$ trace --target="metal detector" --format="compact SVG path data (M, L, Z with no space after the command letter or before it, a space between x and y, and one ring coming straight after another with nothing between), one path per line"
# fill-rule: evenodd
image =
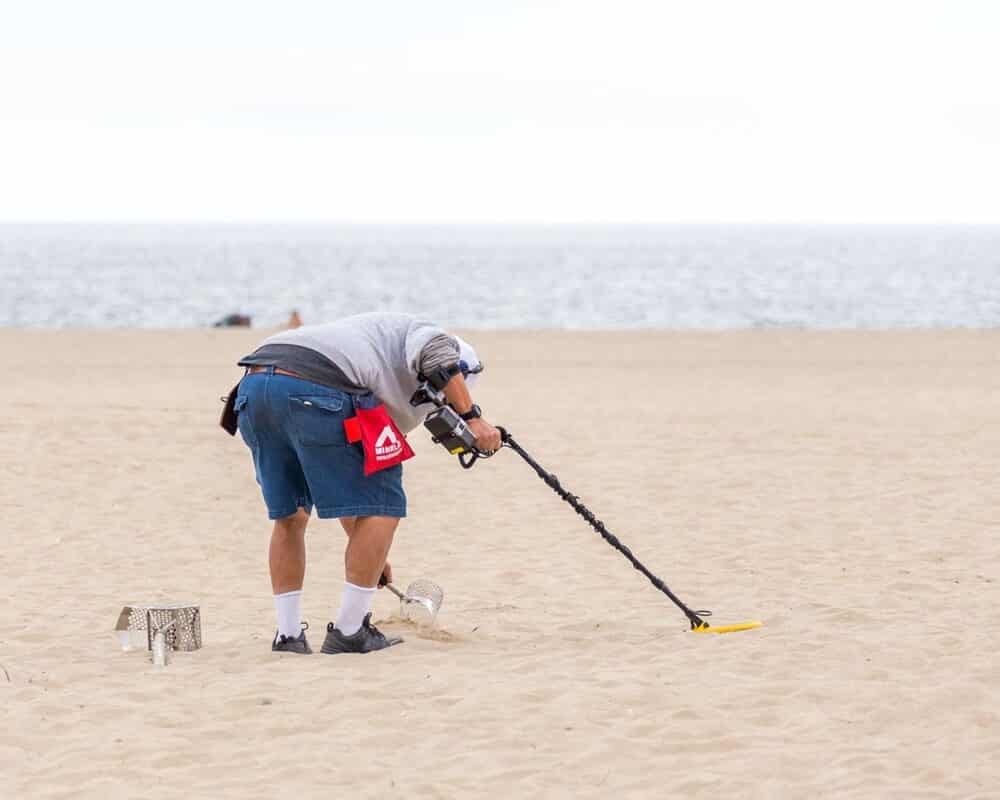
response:
M609 544L620 553L659 590L667 596L685 615L689 621L692 632L720 634L749 630L762 626L763 622L755 620L728 625L712 626L702 618L713 615L711 611L705 610L694 611L679 599L664 582L643 565L633 554L577 497L563 488L556 476L548 472L529 455L504 428L497 426L501 434L502 447L510 448L529 464L540 478L562 499L566 502ZM471 469L478 460L492 457L496 453L479 450L474 444L475 439L456 413L439 399L423 395L421 402L435 402L439 407L425 420L425 425L431 433L435 442L441 444L453 455L457 455L463 468Z
M524 450L504 428L498 427L502 440L502 446L512 449L533 468L536 473L559 497L565 501L596 531L615 549L620 553L659 590L667 596L685 615L689 620L692 632L720 634L748 630L759 627L764 623L760 621L749 621L723 626L711 626L702 618L713 614L710 610L692 610L676 596L664 582L643 565L623 543L574 495L563 488L556 476L546 471ZM493 454L477 452L479 458L488 457Z

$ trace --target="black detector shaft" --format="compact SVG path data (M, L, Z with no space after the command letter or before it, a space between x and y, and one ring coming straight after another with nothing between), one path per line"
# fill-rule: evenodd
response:
M503 427L497 427L501 434L503 445L512 449L533 468L536 473L559 497L565 501L599 533L612 547L618 551L659 590L667 596L687 617L693 630L710 627L701 617L711 615L710 611L703 610L693 611L676 596L663 581L646 568L620 540L609 531L602 522L573 495L564 489L555 475L548 472L535 461L514 439Z

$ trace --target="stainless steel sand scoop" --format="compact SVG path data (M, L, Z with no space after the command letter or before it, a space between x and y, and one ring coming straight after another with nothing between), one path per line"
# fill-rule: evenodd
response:
M419 579L410 583L405 592L401 592L391 584L386 584L388 589L400 599L400 614L402 618L426 625L433 625L443 602L444 591L438 584L426 579Z

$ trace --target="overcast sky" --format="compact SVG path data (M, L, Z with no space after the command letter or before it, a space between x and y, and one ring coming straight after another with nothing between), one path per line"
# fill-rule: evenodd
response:
M1000 2L792 0L544 2L437 0L385 2L170 1L4 2L0 23L0 220L475 222L817 221L824 222L1000 222Z

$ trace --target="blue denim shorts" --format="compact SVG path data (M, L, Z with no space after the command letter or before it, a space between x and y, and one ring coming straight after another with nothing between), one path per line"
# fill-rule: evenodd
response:
M375 401L371 395L354 395L301 379L276 373L270 368L266 371L245 376L240 383L235 406L241 436L253 454L256 477L271 519L285 518L303 507L310 514L314 506L320 518L367 516L406 517L406 498L403 490L401 464L365 477L362 445L347 442L343 424L345 419L355 415L355 407L370 407Z

